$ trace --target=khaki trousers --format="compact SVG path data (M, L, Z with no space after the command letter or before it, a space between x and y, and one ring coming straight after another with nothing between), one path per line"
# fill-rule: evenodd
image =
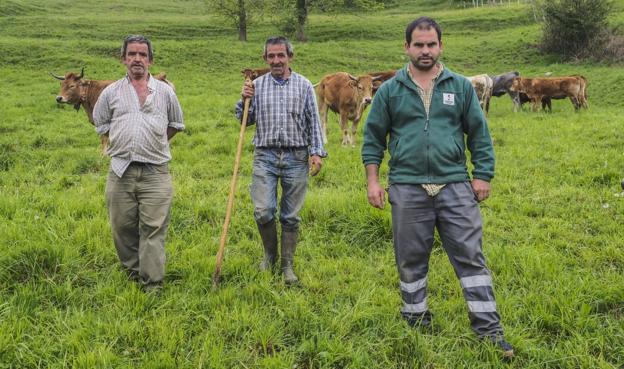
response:
M113 238L121 264L132 274L138 274L144 284L159 283L163 282L165 271L165 238L168 227L173 194L172 183L167 164L157 165L133 162L120 179L111 169L108 175L106 186L106 202L109 213Z

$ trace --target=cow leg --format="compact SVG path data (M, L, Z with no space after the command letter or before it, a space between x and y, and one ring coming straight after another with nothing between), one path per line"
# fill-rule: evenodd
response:
M348 122L348 112L344 111L345 112L341 111L340 116L340 126L342 133L342 146L346 146L348 145L350 140L349 141Z
M356 138L356 133L360 118L356 119L354 119L352 123L351 133L350 138L351 136L350 143L351 145L354 149L355 145Z
M490 101L491 98L489 96L487 99L486 97L485 113L486 117L487 117L489 113Z
M538 105L541 100L542 99L538 96L539 97L531 97L532 110L533 112L537 112L538 110Z
M319 108L321 124L321 129L323 141L324 145L328 143L327 132L327 126L328 110L328 106L323 100L319 101Z

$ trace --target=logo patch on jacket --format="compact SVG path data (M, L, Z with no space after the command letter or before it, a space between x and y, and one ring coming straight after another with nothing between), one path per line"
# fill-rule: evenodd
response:
M452 93L443 93L443 103L446 105L454 105L454 94Z

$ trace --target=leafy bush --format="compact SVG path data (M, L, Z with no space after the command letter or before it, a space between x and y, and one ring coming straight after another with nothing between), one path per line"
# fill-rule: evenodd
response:
M574 58L591 58L598 50L603 50L607 43L608 26L607 19L612 6L609 0L555 0L553 1L545 1L542 6L544 24L542 46L545 51L555 53L567 59Z

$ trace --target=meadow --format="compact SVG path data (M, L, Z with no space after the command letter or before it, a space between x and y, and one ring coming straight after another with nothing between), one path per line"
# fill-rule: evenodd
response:
M523 76L581 74L588 78L589 109L576 113L568 101L554 100L552 113L523 111L513 114L510 97L493 98L489 118L497 160L492 197L481 205L484 222L484 252L493 275L498 306L508 340L515 346L516 358L506 363L494 347L480 343L471 331L460 286L438 240L430 262L429 304L434 316L434 332L414 331L399 318L400 298L392 245L390 209L376 210L367 204L365 177L358 148L342 148L336 115L330 115L328 155L321 173L310 180L295 268L302 282L299 287L286 288L280 277L257 272L262 251L248 189L250 183L253 127L246 134L234 212L227 243L220 287L213 291L211 281L228 194L239 127L232 111L242 86L241 68L263 66L261 55L264 38L279 32L267 19L249 28L249 41L241 44L232 25L208 13L202 0L113 0L109 1L3 0L0 4L0 192L0 368L624 368L624 193L619 185L624 175L624 105L620 93L624 80L623 66L582 62L565 63L537 51L540 31L525 3L475 9L452 8L444 1L405 1L396 7L374 13L310 14L307 43L295 43L294 69L315 83L325 74L343 70L356 74L402 67L406 60L402 49L404 28L410 20L425 14L438 19L443 28L444 62L449 69L468 75L518 70ZM185 115L186 131L173 138L171 168L176 192L167 244L167 278L163 295L145 294L121 272L112 242L104 199L104 188L109 158L100 154L99 141L84 112L54 102L60 85L47 72L59 75L85 67L86 79L118 79L126 72L117 55L124 36L137 33L151 37L155 48L154 72L164 71L175 84ZM624 24L624 1L617 0L611 22ZM387 183L385 164L381 175Z

